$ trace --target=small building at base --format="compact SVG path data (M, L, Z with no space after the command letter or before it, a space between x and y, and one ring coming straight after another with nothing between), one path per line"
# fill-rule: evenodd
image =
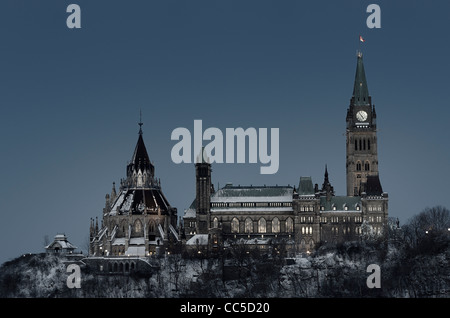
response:
M45 247L47 255L48 254L56 254L61 255L68 254L72 254L73 252L77 247L72 244L68 241L67 236L64 234L58 234L54 237L54 241Z

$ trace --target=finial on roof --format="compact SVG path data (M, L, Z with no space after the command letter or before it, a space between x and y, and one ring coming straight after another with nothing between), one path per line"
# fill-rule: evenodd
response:
M140 122L138 123L139 127L140 125L139 134L142 135L142 124L143 126L142 119L142 112L140 109Z
M203 145L201 151L198 155L196 161L196 163L210 163L210 160L205 151L205 147Z

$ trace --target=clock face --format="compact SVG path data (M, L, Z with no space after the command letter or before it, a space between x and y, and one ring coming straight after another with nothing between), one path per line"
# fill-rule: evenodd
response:
M356 115L357 120L363 122L361 121L365 121L366 120L368 116L366 112L364 111L358 111Z

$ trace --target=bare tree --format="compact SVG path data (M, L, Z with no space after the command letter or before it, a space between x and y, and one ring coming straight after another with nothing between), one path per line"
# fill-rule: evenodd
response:
M426 208L421 212L410 219L404 228L404 233L406 242L409 247L417 251L417 252L436 251L444 246L441 244L447 244L450 236L450 212L447 208L440 206L436 206L431 208Z
M44 235L43 240L44 247L48 246L50 244L50 240L48 235L46 235L48 234Z

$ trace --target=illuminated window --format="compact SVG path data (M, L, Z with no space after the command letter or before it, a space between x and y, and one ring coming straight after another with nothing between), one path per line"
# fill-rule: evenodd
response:
M280 223L279 219L275 217L272 221L272 232L275 233L279 233L280 231Z
M245 233L252 233L253 231L253 222L250 218L246 218L245 223Z
M258 222L258 232L261 233L266 233L266 220L264 218L260 218Z
M293 220L290 216L286 221L286 232L290 232L290 233L294 231Z
M231 222L231 232L234 233L239 233L239 220L237 218L233 218Z

